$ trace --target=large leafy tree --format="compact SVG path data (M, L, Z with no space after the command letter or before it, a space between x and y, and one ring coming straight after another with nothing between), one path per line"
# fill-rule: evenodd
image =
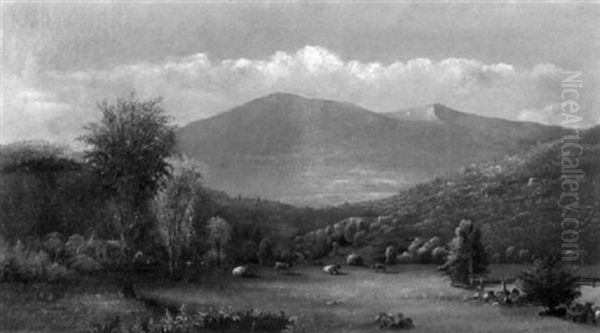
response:
M97 105L102 114L100 121L85 126L86 134L79 138L91 148L86 153L86 161L96 173L100 182L114 201L117 209L117 220L122 240L126 243L128 250L132 251L133 243L139 232L144 217L148 211L150 199L155 195L165 177L169 174L169 165L165 158L171 155L175 144L175 128L170 124L171 120L160 106L161 98L139 101L133 93L127 98L118 98L114 104L105 100Z
M535 304L545 306L551 311L561 304L569 303L581 295L577 281L577 277L568 269L562 266L560 255L551 255L546 257L536 258L531 266L520 273L519 279L527 300Z
M480 230L470 220L462 220L455 231L455 236L450 245L450 250L445 264L440 267L440 270L447 274L454 283L469 285L469 276L486 274L488 271L488 264L487 257Z

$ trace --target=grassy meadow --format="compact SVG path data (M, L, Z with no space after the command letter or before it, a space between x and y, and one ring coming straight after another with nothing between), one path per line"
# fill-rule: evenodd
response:
M380 332L372 323L377 312L401 312L412 318L416 326L414 332L539 332L549 333L558 332L597 332L598 328L571 323L556 318L538 317L539 308L530 306L509 308L471 301L464 301L465 297L471 296L473 291L450 287L448 281L439 275L434 266L426 265L399 265L391 268L387 273L377 273L365 268L343 267L344 275L332 276L323 273L320 266L303 266L293 268L293 274L280 274L271 269L261 269L259 278L247 279L236 279L225 274L198 284L184 284L166 287L150 287L143 291L156 297L187 304L189 308L201 308L209 306L232 306L237 309L258 308L269 311L284 311L289 314L298 316L297 332ZM492 267L492 276L513 276L520 268L511 264ZM600 288L582 287L582 300L597 301L600 297ZM582 269L586 273L599 272L600 266L589 266Z
M378 312L401 312L412 318L416 326L413 332L545 332L598 332L598 327L576 324L554 318L537 316L540 308L531 306L507 308L463 299L472 295L473 291L450 287L448 281L437 273L433 265L398 265L390 268L387 273L375 273L369 269L357 267L342 267L343 275L331 276L323 273L320 266L295 266L290 273L279 273L270 268L261 268L258 278L236 279L227 271L204 276L199 282L163 284L149 282L137 285L138 291L147 296L185 305L190 310L232 306L236 310L255 308L273 312L283 311L299 318L293 332L379 332L372 321ZM0 332L84 332L90 323L118 315L124 320L130 320L135 315L150 315L149 311L136 301L125 300L115 285L82 283L77 286L65 287L42 285L25 286L10 284L0 285ZM492 276L512 277L520 267L513 265L492 266ZM581 300L597 302L600 297L600 288L583 287ZM600 273L600 266L586 266L580 272L581 276ZM497 290L501 286L490 286Z

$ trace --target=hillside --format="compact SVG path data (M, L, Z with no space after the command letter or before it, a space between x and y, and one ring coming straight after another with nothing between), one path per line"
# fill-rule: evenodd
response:
M191 123L178 130L179 151L202 162L206 166L205 174L210 186L233 195L268 198L295 204L319 206L376 199L392 195L400 189L455 171L462 165L501 158L507 153L515 153L538 143L558 137L559 128L527 123L521 123L481 117L459 112L439 104L432 105L436 121L409 121L374 112L352 104L327 100L305 98L297 95L277 93L254 100L211 118Z
M405 238L417 236L426 237L439 236L444 243L452 237L454 229L461 219L470 219L482 228L490 253L503 253L507 247L514 246L518 249L529 249L533 251L560 251L562 242L561 237L563 230L561 226L563 209L557 203L565 205L572 201L560 197L564 192L561 179L561 141L538 145L527 151L505 158L500 161L475 164L466 167L453 176L436 179L401 192L387 199L356 204L355 208L367 209L379 218L360 218L368 231L365 236L366 243L362 247L382 247L387 242L406 245ZM583 156L579 158L579 165L585 176L577 189L579 200L575 215L580 222L577 232L579 236L578 245L590 253L591 259L600 260L600 247L597 241L600 237L600 126L582 133ZM324 229L331 233L334 228Z

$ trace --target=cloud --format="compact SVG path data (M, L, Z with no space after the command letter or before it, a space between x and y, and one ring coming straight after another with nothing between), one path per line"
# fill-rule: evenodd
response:
M292 53L279 51L264 59L248 59L244 58L213 61L204 53L167 59L162 62L148 62L122 65L103 70L59 71L40 72L26 80L16 75L8 80L9 84L4 87L5 141L27 138L71 140L80 133L82 125L99 117L94 105L103 98L113 99L134 90L142 97L164 96L164 107L173 115L179 124L211 116L252 99L276 91L290 92L308 96L353 102L379 112L383 112L436 102L440 102L455 108L481 115L558 124L560 120L556 113L556 106L560 101L560 82L563 77L561 67L543 62L530 68L521 68L505 63L487 64L474 59L450 58L437 61L423 58L385 63L343 59L326 48L315 46L307 46ZM596 102L591 96L598 89L592 84L588 91L589 98L582 100L582 108L591 110Z

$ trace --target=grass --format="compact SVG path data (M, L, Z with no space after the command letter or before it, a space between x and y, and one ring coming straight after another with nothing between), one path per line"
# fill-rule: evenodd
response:
M125 320L132 319L136 315L148 312L140 304L126 300L120 295L117 286L87 283L76 286L67 286L44 284L25 285L13 283L0 283L0 332L83 332L91 322L99 322L118 315Z
M540 332L546 333L563 332L598 332L598 327L580 325L553 318L536 316L540 309L536 307L508 308L462 300L474 292L450 287L448 282L436 272L434 266L420 265L398 265L387 273L375 273L365 268L342 268L346 275L330 276L322 273L320 266L302 266L293 268L295 274L280 274L269 268L261 269L259 278L235 279L227 271L205 276L201 282L184 284L147 283L138 288L142 293L173 302L182 303L191 309L204 309L210 307L231 306L236 310L255 308L275 312L284 311L288 314L298 316L298 326L294 332L380 332L372 322L377 312L401 312L411 317L416 325L414 332ZM118 314L124 319L146 312L139 303L124 300L115 286L83 283L78 287L67 287L40 285L27 287L15 284L0 284L0 331L80 332L90 323ZM520 267L512 265L493 266L492 275L511 277ZM600 288L583 287L582 300L600 302ZM588 266L584 270L585 275L600 275L600 266ZM49 301L47 294L55 295Z
M281 275L270 269L262 269L260 278L250 279L235 279L226 273L198 284L186 284L168 287L150 287L144 291L156 297L187 304L191 308L202 308L212 306L232 306L237 309L260 308L269 311L282 311L299 317L299 332L381 332L372 323L377 312L401 312L411 317L417 326L414 332L570 332L597 332L598 328L575 324L558 319L536 316L540 309L536 307L508 308L462 300L474 292L450 287L447 281L436 272L434 266L418 265L397 266L389 273L376 273L364 268L344 268L346 275L330 276L321 272L321 267L313 266L295 267L295 275ZM600 288L583 287L582 300L597 301L600 297ZM519 270L516 266L503 265L492 270L492 274L498 276L510 276ZM598 266L585 269L598 273Z

